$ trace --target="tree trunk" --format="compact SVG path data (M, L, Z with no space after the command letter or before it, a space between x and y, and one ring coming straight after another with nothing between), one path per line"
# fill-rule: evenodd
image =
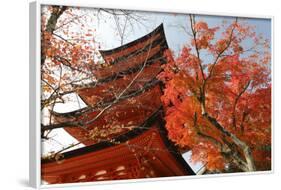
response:
M208 113L204 113L206 114L202 115L220 131L225 135L231 139L235 145L237 145L243 152L245 159L245 167L239 167L244 171L249 172L254 171L256 170L252 155L250 149L246 143L242 141L233 134L222 127L218 121L214 118L208 115ZM239 160L238 162L244 162L240 160Z
M57 22L59 18L67 8L66 6L61 6L63 7L57 6L52 6L53 9L50 17L48 20L45 30L46 31L42 31L41 51L41 65L43 65L45 61L46 57L46 50L49 48L50 44L49 45L49 40L46 36L45 32L51 35L52 35L56 27Z

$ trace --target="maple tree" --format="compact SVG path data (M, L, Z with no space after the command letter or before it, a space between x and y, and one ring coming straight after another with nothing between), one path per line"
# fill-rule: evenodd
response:
M76 7L56 6L42 6L41 17L41 84L42 88L41 107L43 117L41 127L41 136L43 140L50 140L49 134L55 128L51 127L54 124L53 113L55 105L62 103L71 102L66 95L77 92L81 88L81 84L95 83L97 79L94 71L100 68L106 66L105 61L101 58L101 54L99 53L100 45L97 39L96 29L90 24L102 22L106 23L109 19L113 19L116 26L116 36L120 39L120 43L123 43L134 24L140 24L142 21L138 14L128 10L118 10L98 8L99 9L89 9ZM68 149L76 145L71 145L62 149ZM59 128L64 128L66 124L61 124ZM80 105L78 96L76 102Z
M96 38L96 29L91 26L90 23L105 21L112 17L114 18L117 32L116 35L120 37L121 45L126 37L128 28L131 28L137 21L141 23L141 18L136 14L131 11L125 10L121 10L105 9L101 8L94 10L80 8L61 6L42 6L41 25L41 68L42 90L43 88L41 108L47 107L56 103L64 102L62 97L63 95L75 92L74 84L88 83L97 80L92 71L105 64L104 63L98 50L100 49L100 45Z
M99 45L94 39L95 31L85 26L87 22L91 18L87 15L86 11L82 12L70 7L60 6L47 6L42 8L41 25L41 72L42 90L43 88L41 107L42 109L49 106L53 107L57 102L64 102L62 97L63 95L74 91L73 86L75 83L87 80L94 80L91 70L92 70L98 57L97 49ZM79 30L75 30L75 28L79 28Z
M197 21L195 15L190 15L190 40L181 51L180 55L175 59L171 51L165 52L168 62L163 67L163 71L157 77L164 82L164 93L162 100L165 111L165 117L169 138L182 148L192 150L192 160L202 162L209 171L218 172L267 170L271 168L271 85L270 62L270 42L262 36L255 33L254 27L241 20L235 19L231 22L224 22L218 27L209 27L207 23L201 20Z

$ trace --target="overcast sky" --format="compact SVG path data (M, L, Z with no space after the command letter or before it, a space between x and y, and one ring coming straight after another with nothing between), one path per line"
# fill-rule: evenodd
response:
M142 17L147 20L142 22L145 23L146 27L140 26L137 24L134 25L135 29L131 32L129 34L125 41L127 43L145 35L149 32L153 30L159 25L163 22L166 37L169 47L177 53L182 47L184 45L189 41L189 37L184 30L183 27L188 30L190 25L189 16L185 14L162 13L140 12L140 11L136 13ZM95 26L97 30L98 36L98 41L101 42L101 49L109 49L120 46L120 41L115 34L116 29L115 24L113 19L107 19L106 22L100 22L100 24ZM265 38L270 39L271 37L271 19L249 18L240 18L238 19L256 27L255 31L258 34L262 34ZM196 21L203 21L207 22L210 27L213 27L221 25L223 21L228 21L230 22L234 20L234 17L218 16L196 15Z

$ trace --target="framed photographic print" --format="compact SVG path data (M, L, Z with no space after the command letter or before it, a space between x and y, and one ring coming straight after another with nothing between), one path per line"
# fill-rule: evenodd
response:
M96 7L91 5L53 4L39 1L30 4L30 58L31 113L30 124L30 181L33 186L42 187L56 185L110 183L123 180L132 181L156 180L237 174L268 173L272 171L272 50L272 18L229 15L206 14L190 12L183 13L163 10L156 11L132 9L117 9L113 7Z

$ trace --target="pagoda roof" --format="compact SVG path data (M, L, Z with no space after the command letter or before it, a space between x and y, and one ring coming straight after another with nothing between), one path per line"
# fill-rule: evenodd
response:
M162 42L164 43L163 45L167 48L168 48L167 41L166 43L164 30L163 23L156 28L152 31L144 36L137 39L133 41L113 49L107 50L99 50L104 59L107 63L114 64L123 59L126 58L131 55L135 56L136 55L143 52L144 49L148 49L150 45L154 46Z
M189 175L195 175L193 171L180 154L172 143L167 139L167 132L164 126L161 115L161 108L155 112L140 126L132 130L109 141L102 142L92 145L63 153L57 157L42 160L42 178L50 183L67 183L89 181L109 180L118 179L128 179L150 177L163 177ZM120 166L122 166L122 171L119 172Z
M118 78L122 78L126 75L138 72L143 66L148 66L159 62L162 64L167 62L164 56L164 51L168 49L168 45L166 41L163 25L162 23L154 30L148 34L136 40L129 43L113 49L109 50L99 50L101 54L105 61L105 63L96 66L92 73L97 77L97 81L91 83L85 84L79 84L73 85L79 88L88 87L93 87L98 85L102 83L106 83L110 81L114 80Z
M139 94L140 92L152 87L153 85L158 84L159 81L155 78L158 73L162 70L161 63L159 62L152 65L146 66L141 73L137 72L122 76L122 78L117 78L114 80L98 85L94 87L86 87L75 90L79 96L88 106L95 107L102 107L107 106L107 104L115 100L117 95L121 94L124 89L126 90L120 99L128 98Z
M89 137L90 130L106 128L110 125L115 126L126 126L121 130L119 129L104 138L114 137L132 129L132 127L127 127L129 117L134 126L142 123L151 112L158 108L161 104L160 98L162 94L160 89L159 80L155 78L162 70L161 65L167 62L163 53L168 47L164 32L163 23L154 30L148 34L134 41L117 48L109 50L101 50L101 53L106 61L105 66L94 71L99 81L89 84L76 86L76 92L80 97L89 107L66 113L59 113L53 112L56 123L68 123L64 128L68 133L78 140L83 142L84 144L89 145L98 142L91 140L84 140ZM69 123L73 122L93 120L102 110L110 105L110 109L106 110L95 122L82 127L72 127ZM107 118L112 117L119 111L123 112L123 117L121 116L116 118L116 123L111 123L112 119ZM141 104L143 108L136 107L137 104ZM151 102L151 97L155 97L154 102ZM131 102L137 102L132 105Z
M115 103L107 104L112 106L104 111L103 114L99 115L103 108L95 109L90 107L75 111L61 114L59 113L54 113L54 118L56 123L64 125L64 130L79 141L86 145L94 144L102 140L109 139L113 138L128 131L133 129L144 122L150 114L157 110L161 105L161 98L160 100L161 91L160 86L154 84L152 88L148 88L144 91L143 89L139 89L139 94L135 91L134 96L127 98L129 95L126 96L121 100ZM151 97L155 97L152 103Z

